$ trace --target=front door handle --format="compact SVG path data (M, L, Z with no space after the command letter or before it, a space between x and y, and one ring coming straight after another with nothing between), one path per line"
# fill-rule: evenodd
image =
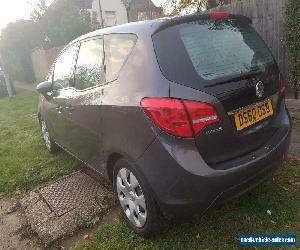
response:
M74 109L74 107L70 105L68 106L66 106L65 109L69 111L71 114Z
M62 108L63 110L62 106L57 106L56 109L59 114L63 113L62 112Z

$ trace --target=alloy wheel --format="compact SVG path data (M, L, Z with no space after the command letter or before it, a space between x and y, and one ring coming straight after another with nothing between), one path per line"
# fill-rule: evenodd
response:
M147 210L145 198L142 188L138 180L134 174L129 170L125 168L121 168L117 174L117 178L116 182L118 198L124 213L132 225L138 228L142 228L145 224L147 219Z
M44 120L41 120L41 126L43 138L46 146L49 151L51 150L51 144L50 137L46 124Z

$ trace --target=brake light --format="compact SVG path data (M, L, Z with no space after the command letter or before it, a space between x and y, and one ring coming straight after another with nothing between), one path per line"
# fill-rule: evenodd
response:
M215 20L228 20L229 18L229 13L227 12L211 12L213 13L209 13L209 18Z
M214 107L211 105L204 103L197 102L191 101L183 101L188 113L191 120L192 127L195 135L199 134L206 126L216 123L220 121L217 113Z
M286 88L286 82L280 74L280 96L284 97L285 96Z
M168 133L175 136L187 138L191 138L196 135L200 133L202 129L211 124L216 123L219 121L218 115L213 106L205 103L175 99L167 98L145 98L141 101L141 105L144 111L148 116L159 128Z

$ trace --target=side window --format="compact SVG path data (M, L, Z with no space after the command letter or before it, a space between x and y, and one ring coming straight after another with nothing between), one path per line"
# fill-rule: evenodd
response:
M96 40L91 40L84 42L81 44L75 70L75 87L80 90L91 87L104 82L103 57L104 59L103 46L103 39L98 39Z
M119 72L133 48L135 44L137 38L136 35L130 34L113 34L109 35L105 35L104 39L105 45L105 54L106 76L106 81L109 82L115 80L118 76Z
M76 50L76 46L75 45L70 47L65 51L63 52L57 60L54 66L53 85L53 89L55 90L59 90L68 87L70 79L71 71L73 63L74 55Z

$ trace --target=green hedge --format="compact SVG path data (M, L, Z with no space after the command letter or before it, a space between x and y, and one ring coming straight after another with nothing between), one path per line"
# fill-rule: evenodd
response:
M300 0L288 0L286 6L286 20L285 24L286 28L285 39L285 43L290 59L291 63L290 76L289 82L291 87L295 89L300 89Z

